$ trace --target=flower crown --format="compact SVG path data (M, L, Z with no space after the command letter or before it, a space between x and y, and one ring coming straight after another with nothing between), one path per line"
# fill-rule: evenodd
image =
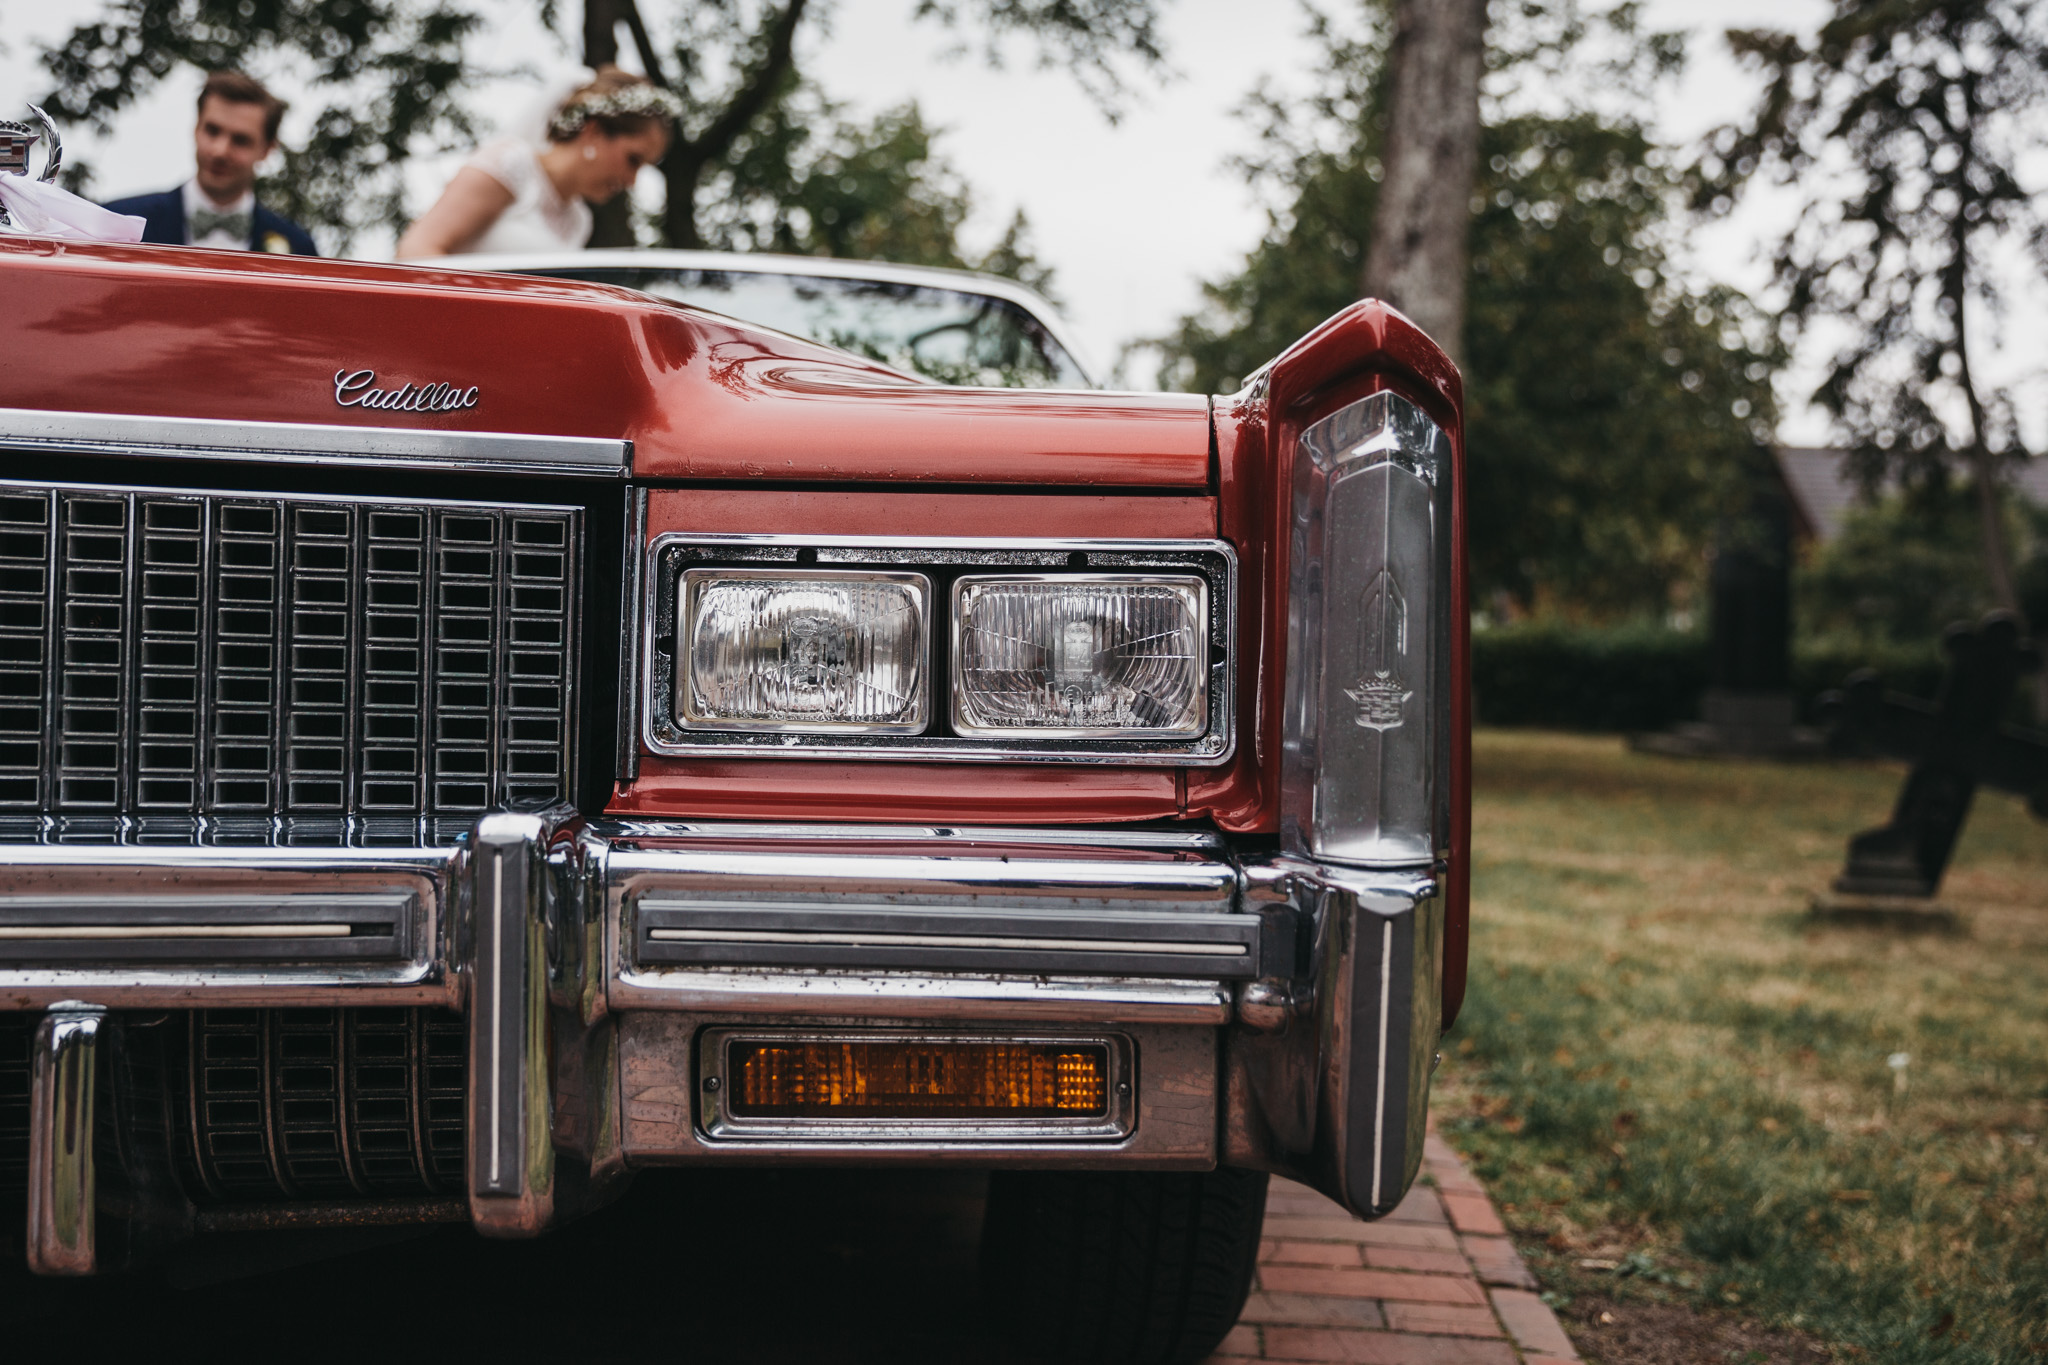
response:
M649 83L637 83L606 92L593 92L574 97L556 112L547 127L552 140L565 141L574 137L583 126L594 119L606 117L642 117L670 121L679 117L683 111L682 101L671 91Z

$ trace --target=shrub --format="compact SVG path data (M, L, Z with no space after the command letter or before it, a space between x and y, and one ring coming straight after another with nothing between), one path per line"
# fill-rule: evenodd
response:
M1707 641L1701 635L1645 624L1593 628L1543 622L1474 632L1472 664L1476 716L1485 724L1593 731L1654 730L1697 715L1699 698L1708 681Z
M1643 623L1604 628L1540 623L1474 631L1472 659L1476 717L1482 724L1602 732L1653 731L1699 717L1701 695L1709 684L1711 667L1706 636ZM1802 721L1812 722L1818 695L1841 686L1850 673L1865 667L1878 669L1889 688L1921 697L1934 696L1946 661L1935 638L1913 645L1839 635L1796 641L1793 652L1793 689Z

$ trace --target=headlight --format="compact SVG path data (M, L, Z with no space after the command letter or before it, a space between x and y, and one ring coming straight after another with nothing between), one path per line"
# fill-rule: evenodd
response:
M927 603L930 582L924 575L840 571L690 570L682 576L679 643L683 677L678 690L680 718L686 726L734 730L911 734L924 729L927 718Z
M1048 738L1199 736L1207 718L1207 584L1197 577L1081 576L964 576L954 584L953 726L962 737L1028 732Z

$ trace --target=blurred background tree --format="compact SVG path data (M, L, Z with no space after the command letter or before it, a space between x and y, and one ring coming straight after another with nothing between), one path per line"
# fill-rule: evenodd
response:
M2048 271L2048 221L2017 175L2023 162L2043 151L2040 114L2048 104L2048 12L2026 0L1924 0L1888 4L1835 0L1832 16L1810 44L1779 31L1732 31L1728 41L1764 79L1764 91L1749 121L1717 131L1700 163L1695 200L1709 212L1725 212L1758 180L1800 187L1805 209L1776 248L1774 263L1786 341L1821 328L1842 338L1813 397L1833 421L1869 494L1889 484L1904 488L1918 521L1880 507L1862 523L1904 533L1929 574L1960 568L1941 558L1953 544L1958 510L1948 486L1967 487L1980 568L1963 579L1943 579L1961 617L1991 605L2024 613L2017 526L2007 493L2013 469L2029 458L2010 391L1986 379L1985 357L1996 348L1999 323L2015 303L2012 272L1999 263L2014 256ZM1871 558L1873 592L1899 579ZM2037 692L2040 713L2048 716L2048 674ZM1844 549L1829 571L1838 578L1851 564ZM2048 629L2048 615L2034 607L2033 628Z
M678 136L662 164L666 202L655 223L663 245L694 248L711 242L704 214L720 212L733 192L755 198L802 174L803 167L775 160L776 149L800 150L803 140L780 135L802 127L801 117L817 112L822 95L806 86L796 65L795 40L805 26L819 27L830 6L817 0L692 0L675 9L662 48L634 0L584 0L583 59L590 66L618 59L620 28L625 30L647 75L674 90L686 104ZM1005 40L1021 37L1033 42L1039 63L1068 69L1108 117L1115 117L1133 71L1156 76L1165 64L1156 24L1165 0L919 0L913 18L981 34L985 61L999 66ZM634 237L621 204L599 222L593 245L629 245ZM876 221L903 211L917 213L927 205L916 196L872 205ZM899 173L869 182L886 192L910 183ZM887 132L878 125L872 140L887 148Z
M1767 452L1776 415L1769 381L1783 354L1768 321L1737 292L1688 282L1670 258L1682 206L1680 169L1644 128L1651 91L1683 62L1678 38L1644 29L1630 4L1590 17L1570 0L1495 5L1487 43L1464 332L1475 600L1499 618L1535 613L1602 619L1666 615L1700 579L1714 523ZM1320 321L1355 299L1384 175L1388 6L1367 0L1347 19L1309 11L1326 60L1318 94L1297 104L1260 92L1248 106L1260 143L1241 169L1270 204L1268 232L1237 273L1205 285L1208 304L1159 343L1165 386L1226 393ZM1604 101L1556 108L1559 93L1603 91ZM1523 96L1540 85L1549 109Z
M623 31L647 74L678 92L687 109L662 170L666 200L644 226L647 237L672 246L763 245L828 254L906 252L886 258L936 264L966 264L956 237L968 203L960 177L931 156L933 132L911 106L857 126L797 71L796 41L807 28L823 33L830 0L681 0L649 22L634 0L587 0L581 16L566 15L560 0L537 0L539 17L557 31L577 16L585 63L616 61ZM479 133L471 108L479 84L504 74L472 63L470 44L496 13L530 0L107 0L100 15L42 54L55 86L43 101L54 113L107 130L126 109L178 68L239 68L266 80L290 76L332 98L314 115L312 133L261 186L267 203L318 230L328 248L345 251L366 229L402 227L409 217L401 171L410 157L466 145ZM984 59L998 65L1009 40L1023 39L1041 64L1066 68L1112 119L1134 78L1164 71L1157 21L1166 0L918 0L915 19L980 36ZM1024 279L1037 268L1022 220L985 260ZM595 244L630 245L637 234L626 203L600 215Z
M974 205L968 179L937 149L938 132L926 123L915 101L884 111L866 123L848 118L844 107L805 83L758 116L703 186L696 221L701 245L720 250L759 250L987 271L1050 292L1053 271L1037 258L1026 214L1018 209L999 242L982 254L967 253L958 236Z
M1983 555L1979 506L1973 489L1941 484L1911 492L1895 492L1849 512L1839 533L1797 571L1795 597L1801 634L1841 656L1852 657L1859 650L1877 660L1910 649L1928 650L1950 623L1975 619L1995 598ZM2048 621L2048 510L2009 497L2001 500L2001 537L2016 550L2015 591L2021 610L2034 622Z

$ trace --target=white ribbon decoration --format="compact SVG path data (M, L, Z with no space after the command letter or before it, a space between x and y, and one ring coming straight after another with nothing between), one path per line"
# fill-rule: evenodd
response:
M114 213L58 187L10 173L0 173L0 206L4 206L9 222L0 228L0 233L119 243L140 243L146 224L142 217Z

